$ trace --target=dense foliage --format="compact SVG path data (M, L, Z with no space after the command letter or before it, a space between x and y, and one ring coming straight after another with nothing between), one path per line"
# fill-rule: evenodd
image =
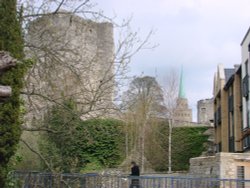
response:
M54 106L48 114L46 123L51 132L44 134L40 143L40 150L49 164L49 165L43 167L47 170L54 170L58 172L78 172L90 170L97 170L104 168L114 167L120 163L124 156L124 138L125 138L123 130L122 122L112 119L95 119L82 121L77 114L76 106L73 101L68 101L62 106Z
M7 166L9 161L11 157L14 153L21 134L20 126L21 122L21 118L20 117L21 113L20 108L21 104L20 95L20 90L23 86L22 79L25 72L25 68L24 64L20 63L15 67L3 73L4 72L0 72L0 85L8 85L12 87L12 96L5 101L0 102L0 187L4 186L7 170ZM23 59L23 42L21 30L21 26L16 10L16 0L0 0L0 50L8 51L15 58L20 61Z
M187 127L179 127L173 128L172 137L172 169L175 171L179 171L188 170L189 164L189 159L191 158L201 156L202 152L206 150L204 142L205 143L207 142L208 136L203 134L207 129L207 127ZM169 131L167 123L161 123L154 127L154 131L148 137L152 144L147 144L148 148L147 149L147 159L149 160L156 171L168 171L168 135Z

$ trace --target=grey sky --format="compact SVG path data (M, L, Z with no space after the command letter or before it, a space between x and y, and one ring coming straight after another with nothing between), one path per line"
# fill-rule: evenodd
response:
M240 49L240 44L250 25L250 0L96 0L98 7L103 10L106 15L110 16L117 15L117 19L127 18L133 15L132 26L136 31L139 27L142 37L153 28L155 32L151 39L151 43L158 43L160 46L153 50L142 51L132 59L131 70L131 75L139 75L143 72L146 75L154 76L157 71L158 79L162 84L162 79L169 69L174 68L178 70L183 66L185 81L185 92L188 99L190 107L192 107L194 120L196 120L196 104L198 100L212 97L213 76L218 63L223 63L225 67L230 67L241 62Z

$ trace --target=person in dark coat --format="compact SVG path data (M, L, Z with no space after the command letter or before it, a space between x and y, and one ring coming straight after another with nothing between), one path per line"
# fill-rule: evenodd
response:
M131 183L130 188L139 188L139 179L138 179L134 177L133 176L140 176L140 172L139 167L133 160L131 163L131 172L130 176L132 176L132 180L131 178Z

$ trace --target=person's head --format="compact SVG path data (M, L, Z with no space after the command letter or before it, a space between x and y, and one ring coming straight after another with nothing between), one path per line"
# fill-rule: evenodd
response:
M136 164L135 160L134 162L133 160L131 163L132 166L135 166Z

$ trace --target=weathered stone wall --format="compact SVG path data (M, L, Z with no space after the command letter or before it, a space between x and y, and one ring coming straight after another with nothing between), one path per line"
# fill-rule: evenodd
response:
M114 54L113 25L110 23L99 23L84 19L66 12L53 15L46 15L35 20L29 24L28 32L26 38L26 56L32 58L36 62L26 76L25 85L25 90L26 94L23 97L25 101L27 112L25 116L24 126L28 128L43 127L42 120L46 112L51 105L57 104L68 98L72 98L78 103L79 113L83 119L99 116L107 115L113 107L113 95L115 82L114 79ZM39 166L40 159L34 154L28 150L26 146L21 145L18 151L24 155L20 169L31 170L36 170ZM36 132L24 131L22 137L33 149L38 150L37 141L40 133Z
M29 109L28 120L42 116L51 102L59 102L63 99L68 98L74 98L79 104L79 110L87 117L98 114L111 107L112 103L114 88L114 54L113 25L110 23L96 23L65 12L60 14L44 16L30 23L27 39L29 48L26 50L29 57L36 59L36 63L26 78L26 87L27 93L33 93L36 95L25 96L26 100L32 103L28 108Z
M190 175L196 176L213 177L218 177L219 175L219 167L215 156L210 156L208 157L201 157L191 158L190 161L190 167L189 171Z
M249 153L226 153L220 152L222 153L218 153L214 156L204 157L199 157L190 159L190 167L189 171L190 175L198 176L215 177L221 178L224 179L237 179L238 177L237 171L237 167L242 166L244 167L244 173L245 179L249 179L250 177L248 173L250 170L250 158Z
M213 99L202 99L204 100L199 100L197 103L197 117L198 123L204 123L209 124L211 119L212 120L214 119L213 115L214 117L214 112L213 108L214 104L213 103Z
M237 178L238 174L237 173L237 167L240 166L244 166L245 170L245 172L249 171L250 167L250 157L249 153L219 153L218 156L220 164L220 177L223 178ZM247 175L247 173L245 173L245 178ZM248 177L249 179L249 176Z

